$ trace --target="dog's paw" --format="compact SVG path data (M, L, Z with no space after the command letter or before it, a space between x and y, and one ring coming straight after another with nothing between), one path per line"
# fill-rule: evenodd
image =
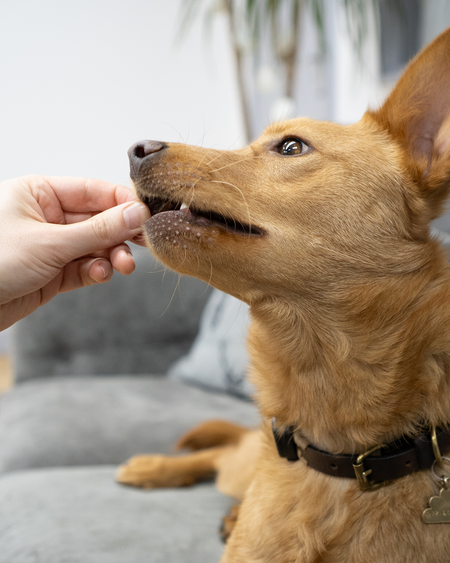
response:
M159 455L142 455L133 457L124 464L120 466L116 474L116 481L122 484L132 486L144 488L179 487L192 485L194 481L192 477L184 472L180 466L179 459L175 457L170 457Z

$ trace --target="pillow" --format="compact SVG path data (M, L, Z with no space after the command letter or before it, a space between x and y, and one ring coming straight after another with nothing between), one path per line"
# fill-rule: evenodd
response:
M215 289L211 294L202 314L199 332L188 354L177 361L169 371L169 377L213 390L225 392L239 397L248 398L253 395L254 389L246 378L249 361L245 346L247 330L249 325L249 306L233 297Z

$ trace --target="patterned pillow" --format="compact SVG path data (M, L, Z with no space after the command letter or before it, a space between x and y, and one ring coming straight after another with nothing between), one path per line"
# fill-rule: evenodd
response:
M213 290L206 305L202 315L199 332L188 354L177 361L169 371L169 377L206 388L226 392L233 395L243 397L249 397L253 395L253 387L246 378L246 373L249 361L245 346L247 329L249 324L249 307L241 301L218 290Z

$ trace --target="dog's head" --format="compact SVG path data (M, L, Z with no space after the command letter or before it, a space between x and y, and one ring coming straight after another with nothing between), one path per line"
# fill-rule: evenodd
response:
M252 302L265 295L314 293L337 283L412 271L424 266L430 256L428 225L430 220L440 214L450 185L450 30L443 34L411 64L384 106L378 112L368 112L360 122L349 126L299 119L274 124L257 140L244 150L220 151L177 144L148 141L137 143L129 151L132 178L138 197L149 205L153 217L145 225L149 246L162 261L179 272L198 277L248 302Z

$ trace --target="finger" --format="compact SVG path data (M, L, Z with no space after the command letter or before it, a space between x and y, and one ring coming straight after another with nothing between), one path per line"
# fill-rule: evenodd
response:
M72 261L64 267L63 276L58 291L60 293L71 291L79 288L107 282L110 280L113 274L113 269L111 264L108 260L101 258L90 258L90 257Z
M0 332L11 326L16 322L32 313L40 304L40 291L36 291L0 305Z
M142 203L135 202L120 205L96 215L86 221L57 227L60 235L59 242L62 254L66 263L83 256L105 249L114 247L122 243L126 240L131 240L141 232L143 223L151 216L148 207Z
M110 280L113 274L113 269L112 265L108 260L102 259L96 259L91 264L88 260L82 265L82 269L81 274L87 279L89 278L93 280L97 283L105 283ZM86 277L84 269L87 269L87 275Z
M124 275L130 275L134 271L135 267L135 262L130 249L126 244L122 244L115 247L111 249L110 256L110 260L112 265L115 270Z
M126 243L122 243L113 248L105 249L95 252L90 253L90 255L82 258L87 260L91 260L95 272L95 276L91 270L90 275L99 283L109 274L111 267L123 275L129 275L135 270L135 262L131 250ZM82 261L78 258L78 262Z
M71 224L84 221L89 219L95 215L97 213L93 212L78 213L70 212L64 212L64 223L67 224Z
M104 258L110 261L110 257L111 249L107 248L109 249L102 249L102 250L90 253L89 256L91 258ZM84 257L87 258L88 256Z
M72 177L43 177L43 181L46 182L57 196L62 208L66 211L75 213L92 211L97 212L102 211L126 202L136 201L136 196L131 188L121 185L93 179Z

